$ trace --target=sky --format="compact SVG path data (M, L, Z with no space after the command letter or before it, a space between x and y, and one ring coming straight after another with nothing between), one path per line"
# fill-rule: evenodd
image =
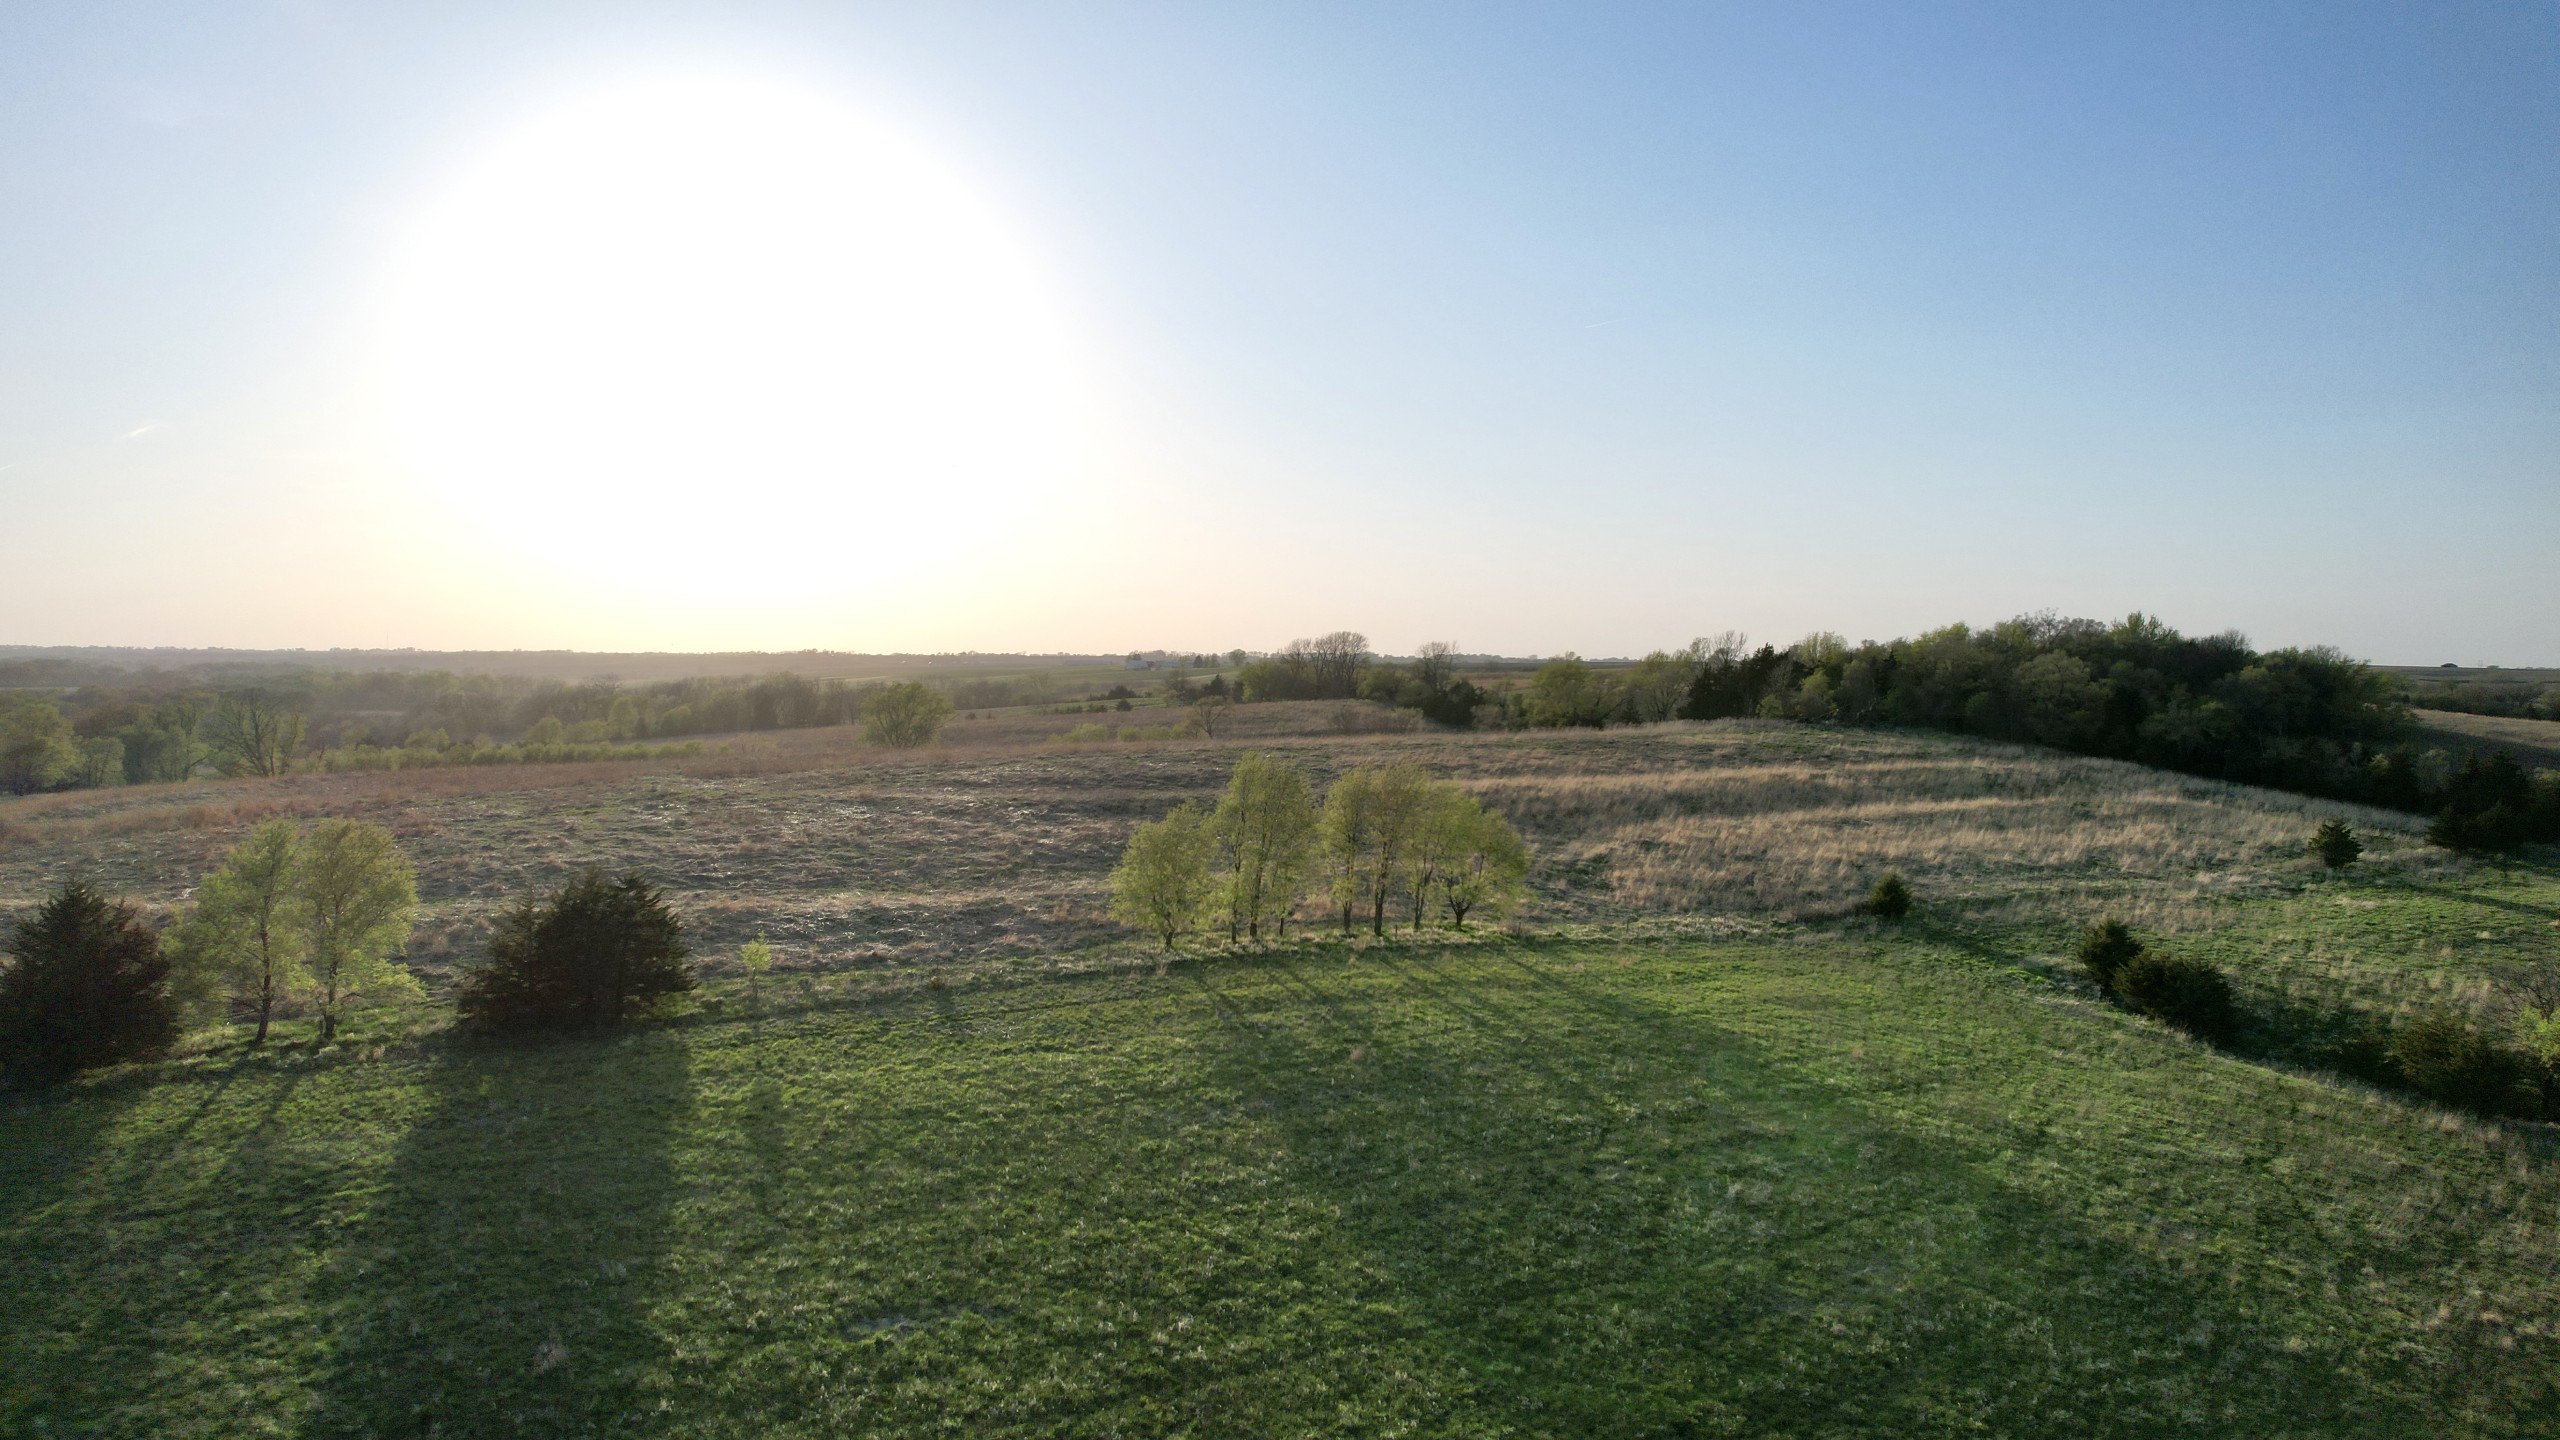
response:
M1509 654L1629 655L1717 631L1882 638L2047 609L2339 648L2383 663L2560 663L2560 8L2538 4L1154 5L20 4L0 22L0 643L455 648L986 650L1258 649L1344 627L1395 653L1432 638Z

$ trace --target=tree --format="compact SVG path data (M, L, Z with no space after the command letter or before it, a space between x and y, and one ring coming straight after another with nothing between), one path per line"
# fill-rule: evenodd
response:
M178 1016L167 986L168 966L155 937L128 906L110 902L84 884L74 880L15 925L7 949L16 962L0 975L0 1060L13 1080L42 1085L88 1068L160 1055L178 1039Z
M1262 754L1250 751L1238 760L1226 791L1207 822L1213 846L1226 863L1223 887L1231 943L1241 934L1258 942L1262 923L1270 919L1280 935L1305 885L1317 823L1313 791L1301 771Z
M1469 912L1486 904L1505 915L1522 899L1528 862L1526 846L1509 822L1452 782L1430 782L1408 872L1413 928L1421 929L1435 891L1448 910L1453 927L1463 930Z
M656 888L635 873L611 880L601 870L589 868L547 899L526 898L502 913L492 931L486 963L466 973L457 1000L457 1012L467 1027L489 1033L541 1030L604 1030L616 1028L666 997L690 991L695 983L682 923Z
M2145 948L2122 920L2109 918L2091 925L2081 938L2076 951L2077 958L2102 991L2113 995L2118 980L2125 967L2145 953Z
M1654 723L1675 718L1686 704L1692 687L1706 656L1709 641L1695 640L1678 652L1652 651L1628 670L1622 684L1626 712L1637 723Z
M1161 820L1138 826L1111 877L1113 915L1123 923L1158 935L1167 951L1195 924L1213 888L1210 836L1196 805L1184 801Z
M350 820L327 820L315 825L303 844L296 896L304 923L306 959L318 997L323 1041L335 1035L344 1006L358 998L380 999L420 994L420 988L407 969L393 959L404 947L411 931L416 904L414 872L389 833L379 826Z
M88 788L108 787L125 783L126 775L123 741L115 735L88 737L77 742L79 759L72 778L73 785Z
M1874 887L1864 907L1868 914L1887 920L1898 921L1907 916L1913 903L1913 895L1906 881L1896 872L1888 872Z
M1430 641L1418 647L1412 671L1413 678L1428 692L1436 694L1447 689L1457 678L1457 648L1452 642Z
M1322 840L1335 877L1334 892L1347 935L1357 908L1368 906L1373 935L1382 935L1387 902L1403 886L1426 810L1429 780L1418 766L1409 764L1356 768L1337 780L1327 794L1319 824Z
M2310 850L2327 868L2338 869L2351 865L2361 856L2364 847L2351 828L2343 820L2331 819L2321 824L2309 846Z
M1352 698L1357 694L1362 671L1370 661L1368 641L1364 635L1346 630L1332 632L1311 642L1293 642L1293 646L1302 644L1315 672L1318 698L1337 699Z
M1523 714L1529 724L1542 727L1605 726L1616 701L1605 681L1584 661L1570 652L1547 663L1534 673L1523 699Z
M255 692L221 698L206 726L207 742L215 761L227 776L275 776L287 773L303 742L306 730L305 716Z
M948 697L921 682L911 681L885 686L868 697L862 708L862 724L865 739L870 743L897 748L914 748L929 744L955 709Z
M1190 714L1203 736L1214 739L1217 725L1223 721L1231 703L1220 693L1210 693L1192 703Z
M773 963L773 951L763 935L759 934L739 949L739 962L748 979L751 1005L760 1010L760 987L763 979L771 970Z
M207 756L200 734L208 708L204 696L183 695L164 700L122 732L126 778L131 783L173 782L188 779Z
M15 700L0 696L0 793L30 793L56 788L69 782L78 772L82 759L69 722L50 701L41 699Z
M173 972L188 990L215 993L255 1015L255 1044L265 1043L276 1004L306 990L312 979L303 962L308 928L298 891L301 838L293 822L279 820L263 824L226 856L223 866L199 886L192 909L171 935Z

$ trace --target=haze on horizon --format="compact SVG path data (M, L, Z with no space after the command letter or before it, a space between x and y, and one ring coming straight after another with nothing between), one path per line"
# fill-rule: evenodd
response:
M465 0L433 7L26 4L0 24L0 644L1109 652L1133 646L1258 647L1350 624L1397 652L1429 637L1505 654L1635 654L1712 630L1881 638L2041 609L2246 633L2261 645L2328 643L2381 662L2560 663L2560 14L2541 6L1960 7L942 5L524 6Z

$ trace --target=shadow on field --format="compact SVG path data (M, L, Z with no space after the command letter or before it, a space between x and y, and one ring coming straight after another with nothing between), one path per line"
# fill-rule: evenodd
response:
M2002 1175L2021 1157L1968 1154L1925 1126L1929 1096L1845 1091L1696 1016L1669 1012L1518 953L1486 956L1463 977L1428 951L1376 957L1395 984L1280 959L1254 970L1270 988L1205 967L1193 973L1229 1041L1215 1060L1222 1082L1262 1098L1292 1153L1297 1183L1331 1200L1343 1229L1388 1278L1382 1304L1412 1316L1481 1403L1530 1435L2420 1433L2427 1422L2393 1391L2341 1372L2357 1358L2270 1331L2185 1235L2171 1238L2194 1264L2089 1229Z
M2560 919L2560 907L2536 904L2479 893L2475 890L2411 880L2402 882L2403 888L2449 902L2473 905L2546 919Z
M659 1371L668 1345L644 1315L649 1285L668 1247L673 1132L692 1103L686 1052L674 1035L644 1031L608 1041L551 1043L505 1051L454 1046L431 1061L428 1108L408 1132L320 1302L333 1346L306 1434L365 1437L635 1435L652 1431L657 1396L643 1393L642 1377Z

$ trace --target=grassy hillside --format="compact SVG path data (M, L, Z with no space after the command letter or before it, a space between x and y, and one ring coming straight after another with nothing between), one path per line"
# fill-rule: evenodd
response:
M2423 742L2441 747L2456 755L2469 748L2501 749L2529 768L2560 769L2560 722L2522 718L2479 715L2447 711L2418 710Z
M432 977L471 953L490 905L589 860L649 867L718 946L767 929L794 968L759 1015L728 982L678 1021L609 1042L476 1049L438 1031L436 1009L366 1016L340 1045L248 1051L216 1034L172 1062L0 1106L0 1435L1267 1435L2560 1434L2560 1140L2548 1126L2485 1124L2281 1062L2362 1016L2441 998L2480 1010L2503 971L2560 962L2560 866L2468 861L2423 846L2409 820L2104 763L1931 736L1751 723L1533 735L1340 735L1336 707L1252 707L1236 739L1065 747L1011 716L921 758L853 749L828 732L775 737L713 760L613 767L297 778L0 802L0 906L76 871L167 906L245 826L269 814L353 814L390 823L420 862ZM1471 786L1537 843L1533 933L1158 960L1100 920L1101 878L1131 825L1215 786L1248 743L1318 771L1402 757ZM2255 1021L2236 1052L2217 1052L2101 1004L2060 958L2074 929L2102 910L2229 968ZM1898 931L1844 913L1885 865L1913 877L1922 910ZM2301 843L2327 815L2352 817L2374 848L2352 871L2322 872Z
M0 1338L1 1430L117 1434L1414 1434L2531 1434L2560 1432L2560 1159L2548 1139L2459 1120L2354 1088L2228 1059L1953 944L1813 932L1774 942L1499 941L1460 949L1313 949L1075 981L983 986L506 1053L431 1045L211 1060L0 1113L0 1240L14 1260Z
M1119 934L1104 916L1104 882L1131 827L1182 800L1214 797L1242 747L1270 748L1324 780L1354 764L1405 758L1466 784L1514 820L1537 847L1541 923L1685 915L1728 925L1837 913L1887 868L1901 867L1933 900L1985 923L2030 925L2056 943L2100 904L2157 928L2205 928L2236 897L2283 892L2311 870L2300 844L2321 817L2347 815L2371 838L2373 866L2412 876L2467 873L2467 864L2423 846L2415 819L2089 759L1939 735L1742 722L1507 734L1341 734L1346 706L1314 702L1243 707L1216 741L1058 743L1082 717L1021 715L954 724L951 745L921 755L862 747L847 729L756 736L719 755L691 761L313 776L77 792L0 801L0 916L76 872L149 905L170 906L255 823L276 815L347 815L387 824L417 862L428 914L414 958L432 973L475 955L490 911L587 863L642 868L666 885L709 945L726 950L762 930L791 968L829 973L1013 962L1085 949Z

